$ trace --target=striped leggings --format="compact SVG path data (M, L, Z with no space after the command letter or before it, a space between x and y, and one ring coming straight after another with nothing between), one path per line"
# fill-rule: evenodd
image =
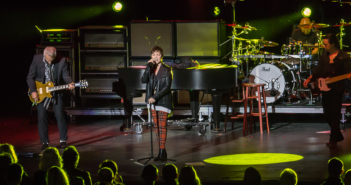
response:
M159 143L159 149L165 149L165 146L167 134L167 114L169 113L161 111L156 111L152 109L151 108L152 114L153 123L155 124L155 131L157 140Z

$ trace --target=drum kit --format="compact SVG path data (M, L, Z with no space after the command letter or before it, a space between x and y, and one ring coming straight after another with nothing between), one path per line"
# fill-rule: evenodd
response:
M280 45L275 42L262 39L247 39L240 36L249 32L257 30L257 28L250 26L248 22L243 26L235 23L235 1L224 0L226 4L232 4L233 8L234 19L232 24L225 24L233 28L232 36L228 37L229 39L220 45L221 46L232 40L232 50L222 58L228 57L231 53L230 61L238 66L238 78L248 82L261 83L265 83L266 103L284 103L289 105L304 103L312 104L312 94L309 89L303 88L303 81L311 75L313 66L318 63L318 57L321 53L323 48L322 45L322 31L316 31L318 38L318 45L313 43L304 44L300 42L294 42L290 39L289 43L281 45L281 54L279 55L260 50L267 47L277 47ZM314 23L298 26L299 28L314 29L321 29L331 27L340 28L340 34L339 32L341 50L344 45L342 43L342 37L346 34L343 32L345 26L351 25L351 22L347 23L341 20L340 24L332 26L328 24L320 23ZM249 71L249 65L250 61L254 61L254 65L253 69ZM312 50L316 49L318 47L318 55L312 55ZM246 67L246 74L243 72ZM308 97L306 95L310 92Z

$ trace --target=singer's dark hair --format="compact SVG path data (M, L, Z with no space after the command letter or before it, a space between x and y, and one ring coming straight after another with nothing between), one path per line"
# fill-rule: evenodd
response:
M162 48L158 46L154 46L151 50L151 54L152 54L156 51L159 51L160 52L162 57L164 56L163 49Z
M332 33L328 34L322 38L324 39L328 39L328 40L330 44L335 44L333 45L337 48L341 48L340 47L339 41L335 34L330 34Z

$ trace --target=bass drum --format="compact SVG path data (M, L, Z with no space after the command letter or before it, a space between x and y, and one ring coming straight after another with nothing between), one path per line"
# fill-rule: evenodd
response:
M262 83L266 84L264 87L266 98L266 103L273 103L282 97L287 98L296 93L296 88L299 80L295 73L294 69L282 62L274 65L266 63L257 66L251 71L249 81L255 83Z

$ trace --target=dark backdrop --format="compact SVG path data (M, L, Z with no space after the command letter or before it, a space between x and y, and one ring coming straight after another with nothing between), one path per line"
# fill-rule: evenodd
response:
M117 14L111 8L113 0L35 0L2 1L1 12L1 78L1 99L1 114L29 110L30 103L27 97L27 91L26 76L35 51L35 46L39 44L39 31L35 28L35 24L41 29L64 28L76 29L81 26L92 25L106 25L127 24L132 20L145 20L147 16L149 20L207 20L222 19L229 23L233 22L232 9L230 5L224 6L223 0L119 0L123 5L123 10ZM281 45L286 43L291 34L294 24L298 24L301 17L300 10L307 5L312 9L312 21L332 24L337 24L342 17L346 22L351 22L351 5L341 6L337 3L326 2L318 0L246 0L237 2L236 7L236 20L240 24L247 22L260 30L242 36L246 38L262 38L277 42ZM346 34L344 44L349 45L351 40L351 26L345 29ZM212 11L214 6L219 6L221 13L217 18L213 16ZM323 29L323 33L338 32L336 28ZM264 49L280 54L280 47ZM231 34L229 27L227 35Z

